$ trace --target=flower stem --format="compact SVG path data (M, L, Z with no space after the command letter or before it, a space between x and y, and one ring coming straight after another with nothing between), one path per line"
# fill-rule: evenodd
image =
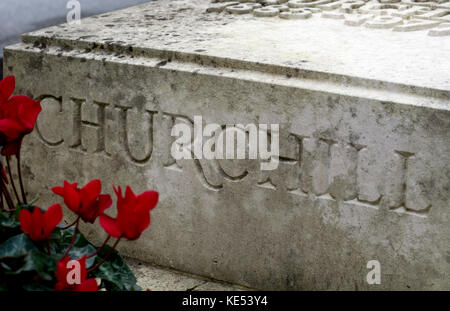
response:
M67 249L63 255L60 260L64 259L68 254L74 245L78 231L79 222L80 218L80 216L79 215L76 221L76 225L72 239L70 244Z
M68 225L65 227L61 228L61 230L65 230L71 227L77 223L78 219L78 217L72 224Z
M8 173L10 178L12 187L14 191L14 193L19 205L21 202L21 201L18 194L13 177L12 175L10 161L10 156L6 156L6 160L8 169Z
M10 195L9 191L8 190L4 180L3 177L0 177L0 184L1 190L3 193L5 197L6 202L10 210L13 210L14 208L15 207Z
M6 211L5 206L4 208L3 193L4 192L0 191L0 206L2 211Z
M87 258L90 258L98 254L106 245L109 240L110 240L111 236L108 236L100 247L93 253L87 256Z
M113 252L114 250L117 246L121 239L121 237L117 239L113 246L102 260L96 265L92 268L87 271L89 273L95 270L101 266L108 258Z
M16 156L17 160L17 167L19 178L20 185L22 196L23 202L26 206L27 202L27 201L24 188L22 177L21 168L21 162L20 151L19 151Z

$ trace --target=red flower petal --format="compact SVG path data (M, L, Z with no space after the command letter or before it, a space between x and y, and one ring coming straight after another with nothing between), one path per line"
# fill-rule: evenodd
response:
M60 204L55 204L51 206L50 206L44 215L44 226L45 238L48 239L55 228L60 222L62 220L63 216L62 209Z
M150 212L148 212L140 216L138 225L138 229L141 233L149 227L151 219L150 216Z
M64 202L68 208L72 211L76 213L78 213L80 208L80 197L78 191L72 185L65 181L64 182Z
M114 185L113 187L114 191L117 197L118 195L118 197L121 196L122 191L120 186L117 187L117 189Z
M30 235L32 226L32 215L30 211L26 209L22 209L20 212L19 216L19 220L21 227L22 231Z
M66 257L64 258L58 262L57 266L57 270L56 275L58 281L61 288L60 290L66 286L68 285L67 282L67 272L68 274L67 263L72 260L70 259L72 258Z
M58 281L55 285L55 291L94 291L98 290L97 283L95 279L90 279L86 280L87 275L88 273L86 267L86 256L83 256L81 259L77 260L80 266L80 278L81 284L68 284L67 280L67 276L71 269L72 268L67 268L67 263L73 259L66 257L58 262L56 275Z
M126 228L126 230L124 233L124 237L129 240L132 241L136 240L141 236L142 232L138 228L130 226L131 227Z
M108 194L103 194L99 196L98 207L98 213L99 215L103 214L103 212L111 206L113 202L110 195Z
M75 291L98 291L98 286L96 280L93 278L89 279L87 279L80 284L75 287Z
M66 283L62 282L57 282L55 285L54 290L57 291L63 291L64 289L67 285Z
M88 273L86 267L86 262L87 256L85 255L80 259L78 261L80 264L80 270L81 268L80 275L81 273L80 277L81 281L84 281L86 278Z
M22 124L17 121L13 119L4 119L0 120L0 132L6 137L7 141L11 141L16 139L20 136L24 135L25 131L26 130Z
M117 206L118 210L120 210L122 203L123 200L122 191L121 187L119 186L116 188L114 185L113 187L114 191L117 197Z
M135 202L137 198L136 194L133 192L130 186L127 186L125 194L125 199L127 202L128 203L135 203Z
M101 215L99 220L100 224L105 231L110 235L113 237L118 238L122 235L122 232L118 225L118 221L105 214L102 214L104 215Z
M60 186L56 186L51 189L54 194L61 196L63 196L64 192L64 188Z
M45 239L44 222L44 216L43 218L44 213L42 211L39 207L35 206L32 213L31 230L30 238L34 241L40 241Z
M128 213L132 213L132 211L136 206L137 201L137 197L129 186L127 186L124 200L120 203L125 206L126 206L127 212Z
M0 104L6 102L7 99L11 96L14 91L15 87L15 77L13 76L8 76L6 77L0 81Z
M10 100L20 103L18 111L18 115L22 124L27 128L30 133L33 130L38 116L42 109L40 102L32 99L26 96L20 95L15 95Z
M1 155L6 156L12 156L18 154L22 142L22 138L19 138L5 145L1 152Z
M137 205L138 203L138 205L137 209L146 208L150 211L155 208L158 202L159 196L158 192L154 191L147 191L139 195Z
M80 191L81 202L83 206L87 207L95 202L100 194L101 190L101 184L100 180L96 179L97 180L93 180L83 187Z

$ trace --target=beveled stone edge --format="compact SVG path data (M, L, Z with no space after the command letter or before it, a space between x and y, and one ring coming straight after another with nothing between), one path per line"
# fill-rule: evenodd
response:
M152 64L156 60L160 60L155 64L149 66L175 70L185 70L198 73L218 74L218 70L222 72L220 76L252 80L251 76L256 74L255 80L265 83L286 85L311 90L334 94L364 98L434 109L450 111L450 90L445 90L357 77L307 69L221 57L199 53L192 53L152 48L143 48L124 45L101 43L85 40L75 40L37 36L32 33L22 35L22 42L5 48L5 52L22 48L26 51L41 52L52 50L60 55L84 58L92 58L96 55L102 55L111 61L122 62L126 59L134 59L149 60ZM113 56L121 56L120 61ZM238 77L239 73L246 73ZM70 55L69 51L76 55Z

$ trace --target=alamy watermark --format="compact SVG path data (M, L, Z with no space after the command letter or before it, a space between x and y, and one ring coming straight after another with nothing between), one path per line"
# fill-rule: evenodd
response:
M367 269L371 269L370 270L366 277L366 280L369 285L377 285L381 284L381 266L379 261L377 260L371 260L367 262Z
M261 170L274 170L278 167L279 161L279 124L270 124L270 133L268 124L234 124L223 127L215 123L206 124L203 128L203 120L201 116L195 116L193 125L182 123L175 124L171 132L172 137L178 137L171 146L171 155L175 160L188 159L204 159L211 160L215 159L219 160L226 159L239 159L261 160L260 166Z
M66 19L68 24L81 24L81 6L79 1L75 0L69 0L67 3L66 8L69 10L67 14Z
M67 284L72 285L80 285L81 283L81 266L78 260L72 260L67 262L66 267L69 271L66 276L66 280Z

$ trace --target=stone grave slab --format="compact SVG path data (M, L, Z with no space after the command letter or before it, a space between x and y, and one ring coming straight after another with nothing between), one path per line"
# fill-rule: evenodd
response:
M22 43L5 48L4 74L15 74L18 83L17 92L41 99L44 109L38 120L38 129L24 142L25 170L28 190L44 207L58 199L50 193L50 188L67 180L83 184L94 178L101 178L105 191L111 192L113 185L130 185L138 192L153 188L160 192L160 203L152 215L152 225L140 240L122 245L122 252L140 260L254 288L269 289L347 290L372 289L450 289L450 70L449 1L297 1L159 1L84 19L80 25L61 25L25 34ZM170 132L178 123L193 127L194 116L202 116L203 123L232 124L279 124L280 146L279 164L276 170L262 171L258 160L175 160L170 150L175 139ZM381 285L367 284L367 262L377 259L381 266ZM88 234L100 240L103 231L99 228Z

